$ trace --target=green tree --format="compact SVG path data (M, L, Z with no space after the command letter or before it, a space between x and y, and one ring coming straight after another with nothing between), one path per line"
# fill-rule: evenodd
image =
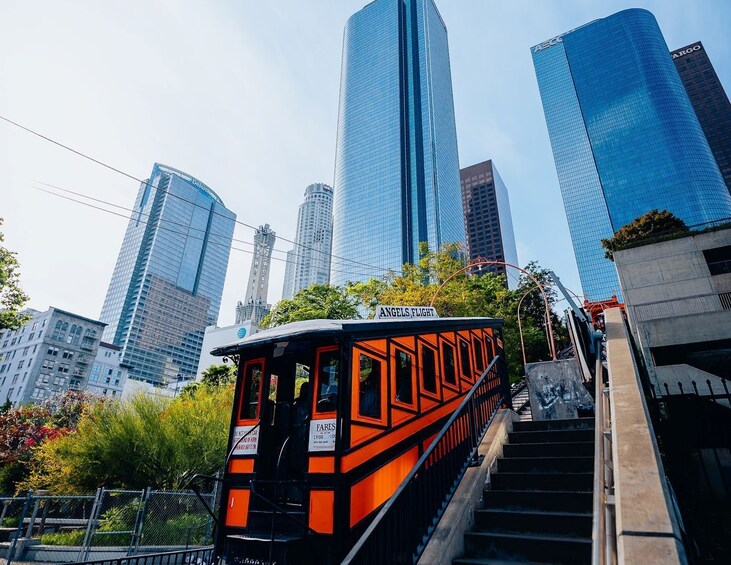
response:
M605 249L605 257L613 261L613 252L628 248L644 240L651 242L660 241L673 238L689 231L684 221L667 210L660 211L653 209L622 227L610 238L601 240L601 244Z
M201 382L206 386L213 387L226 386L235 382L236 374L236 365L229 365L221 364L219 365L213 365L203 371Z
M20 486L25 489L47 488L56 493L73 493L88 492L100 486L137 489L146 487L178 489L186 488L196 473L212 474L223 467L233 397L232 385L216 387L202 387L194 395L180 396L175 399L163 399L139 395L126 402L100 403L81 415L78 426L75 431L44 443L34 450L30 475Z
M514 291L508 290L504 276L486 273L476 277L477 268L449 277L467 265L457 244L444 245L439 251L431 251L423 243L420 247L421 259L417 265L404 265L402 275L390 275L384 280L372 279L367 282L348 285L348 292L374 313L377 304L406 306L411 305L429 305L442 282L449 280L439 291L434 306L442 317L479 316L500 318L504 320L503 334L505 351L512 380L524 375L517 319L517 306L521 296L529 289L536 288L525 296L521 310L521 318L527 361L550 360L550 353L546 338L545 308L542 296L535 285L526 275L521 276L519 288ZM540 283L545 284L550 306L556 304L556 296L546 270L531 262L526 268ZM555 336L559 339L565 338L565 329L557 316L551 313L551 321Z
M355 319L359 318L356 300L341 287L328 285L313 285L308 288L300 290L292 299L284 299L278 302L270 313L262 322L262 327L274 327L293 322L315 319Z
M181 391L181 395L195 395L200 388L215 388L223 386L227 386L235 383L236 375L236 365L231 365L219 364L221 365L212 365L207 369L203 371L201 380L188 383Z
M30 319L29 315L20 311L30 298L22 290L20 283L19 263L16 257L16 253L12 252L0 244L0 330L9 329L17 330ZM0 231L0 243L4 242L4 236ZM4 221L0 217L0 227Z

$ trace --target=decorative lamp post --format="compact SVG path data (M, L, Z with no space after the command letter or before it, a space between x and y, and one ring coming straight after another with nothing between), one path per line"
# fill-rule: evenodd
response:
M552 330L550 322L550 307L547 296L544 289L533 275L524 269L511 264L499 261L477 258L466 266L456 271L451 275L445 279L436 291L429 306L433 307L437 296L447 282L457 275L475 267L479 267L491 265L502 265L506 267L510 267L518 270L529 278L538 288L541 292L544 302L546 313L546 317L549 322L547 326L549 334L549 347L553 360L556 361L556 353Z

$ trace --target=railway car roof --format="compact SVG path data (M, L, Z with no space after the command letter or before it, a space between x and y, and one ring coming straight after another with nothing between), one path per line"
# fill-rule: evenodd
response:
M351 335L358 336L400 334L404 332L424 333L483 327L502 328L503 320L498 318L478 317L452 317L448 318L396 319L338 320L317 319L291 323L262 331L240 341L213 349L210 354L217 356L233 354L242 350L288 339L310 337L324 337L328 335Z

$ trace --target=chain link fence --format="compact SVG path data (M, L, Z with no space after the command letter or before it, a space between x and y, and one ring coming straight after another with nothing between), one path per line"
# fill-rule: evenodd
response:
M14 561L24 561L64 563L96 559L114 559L142 553L155 553L207 546L213 542L214 520L207 509L216 513L218 501L215 486L213 492L198 496L191 490L179 491L98 489L94 495L80 496L54 496L42 491L30 492L24 497L0 497L0 560L4 558L9 565Z

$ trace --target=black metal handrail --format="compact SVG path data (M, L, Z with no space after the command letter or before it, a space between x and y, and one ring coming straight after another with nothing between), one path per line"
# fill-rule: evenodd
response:
M510 399L508 380L504 362L499 355L494 359L457 408L436 437L345 558L342 565L369 564L375 563L404 565L416 563L459 483L470 464L477 459L478 447L497 410Z
M206 547L169 552L159 553L141 554L116 558L84 561L75 563L72 565L213 565L214 557L214 546L206 546Z

